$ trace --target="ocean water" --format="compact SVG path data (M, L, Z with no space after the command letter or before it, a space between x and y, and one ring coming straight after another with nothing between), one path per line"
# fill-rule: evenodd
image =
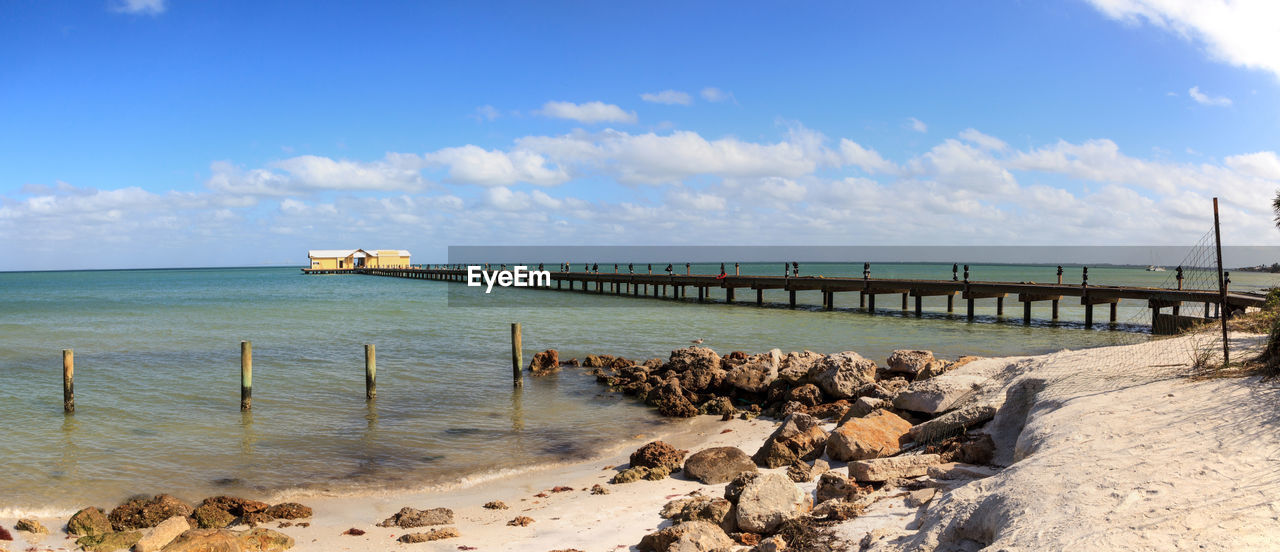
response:
M634 401L608 393L580 370L568 369L556 376L527 380L523 389L512 389L510 370L510 322L522 322L526 363L535 351L556 347L564 358L604 352L639 359L663 356L699 337L718 351L812 350L822 352L852 350L882 362L894 348L928 348L940 356L1025 354L1144 341L1145 305L1122 302L1120 330L1082 329L1083 310L1064 299L1060 324L1021 325L1021 307L1010 298L1005 319L996 318L993 300L979 301L979 320L965 322L961 300L954 316L945 314L942 299L928 298L923 319L897 312L898 302L882 296L878 317L856 312L857 294L837 294L835 312L818 311L819 292L800 292L801 309L785 309L786 292L766 292L767 308L528 290L504 290L477 301L494 306L450 307L448 288L461 284L353 275L305 276L295 268L216 269L0 273L0 470L0 512L68 512L86 505L108 506L130 494L168 492L189 500L219 492L263 497L300 488L336 493L446 485L543 464L588 457L601 447L670 425ZM1054 267L974 266L973 280L1053 282ZM1091 284L1161 285L1170 274L1100 267L1089 272ZM254 405L251 413L239 412L239 340L254 342ZM77 412L64 416L61 403L61 349L75 349ZM873 277L950 278L950 265L876 265ZM378 346L378 398L367 403L363 387L363 344ZM1254 289L1280 284L1276 275L1233 274L1233 289ZM802 265L802 274L861 275L860 265ZM779 265L744 265L743 273L781 273ZM715 274L720 266L705 265L694 271ZM1037 318L1048 318L1047 305L1035 308ZM1078 269L1065 278L1078 283Z

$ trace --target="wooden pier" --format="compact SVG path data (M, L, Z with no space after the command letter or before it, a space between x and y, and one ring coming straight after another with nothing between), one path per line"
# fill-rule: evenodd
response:
M738 300L736 290L755 291L754 305L763 305L764 290L785 290L789 292L789 307L796 307L798 291L821 291L823 310L835 309L837 293L858 292L859 307L869 314L875 314L877 295L901 296L901 311L914 311L914 316L923 316L923 297L946 296L948 313L954 313L956 298L963 300L967 319L975 319L975 302L995 300L997 316L1003 316L1007 298L1022 304L1023 323L1031 324L1033 303L1050 303L1052 320L1057 322L1060 302L1067 298L1085 307L1085 327L1094 326L1094 306L1107 305L1109 324L1117 325L1117 306L1122 300L1145 301L1152 314L1153 328L1158 333L1172 333L1198 320L1210 320L1210 306L1217 307L1218 313L1240 311L1248 307L1261 307L1266 300L1260 296L1228 293L1224 310L1219 291L1139 287L998 282L806 276L792 277L744 275L650 274L550 271L552 285L548 289L660 298L687 299L691 287L699 303L709 301L713 289L723 290L724 302L730 304L752 304ZM335 270L301 270L308 274L359 274L465 283L468 272L461 268L370 268ZM1180 316L1183 303L1205 305L1203 319Z

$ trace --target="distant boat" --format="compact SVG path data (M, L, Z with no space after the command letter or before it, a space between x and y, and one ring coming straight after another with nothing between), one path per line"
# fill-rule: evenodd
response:
M1146 271L1155 272L1162 272L1167 270L1163 267L1154 265L1148 265L1150 266L1146 267Z

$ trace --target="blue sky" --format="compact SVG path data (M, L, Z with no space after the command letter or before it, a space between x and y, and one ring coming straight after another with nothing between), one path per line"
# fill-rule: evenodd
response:
M448 244L755 244L854 245L905 244L1191 244L1209 227L1208 197L1222 196L1228 244L1275 245L1268 204L1280 182L1280 10L1266 2L1103 0L1045 3L635 3L601 2L484 3L198 2L174 0L8 2L0 6L0 237L9 247L0 270L303 263L307 248L408 248L423 262L442 260Z

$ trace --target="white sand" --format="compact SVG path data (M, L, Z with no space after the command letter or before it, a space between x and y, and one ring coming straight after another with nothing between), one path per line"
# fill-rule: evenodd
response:
M1192 380L1167 376L1189 357L1175 339L1124 347L1069 351L1036 357L983 360L960 370L995 377L984 400L1011 399L988 429L994 434L1006 469L986 480L953 483L924 508L908 508L894 490L878 493L879 501L864 515L836 527L851 551L871 532L875 550L1018 550L1087 550L1280 549L1280 387L1251 378ZM606 483L615 472L604 467L626 464L629 452L656 437L691 451L732 444L752 454L777 424L769 420L720 422L716 417L704 416L673 427L671 434L642 436L599 459L524 473L442 492L400 492L348 497L294 497L316 510L310 526L279 529L297 540L296 550L336 551L397 549L435 551L466 549L540 551L574 548L590 552L634 549L641 537L666 523L657 514L665 502L696 490L719 496L724 485L707 486L677 477L619 485ZM453 508L461 538L404 546L393 539L407 531L373 526L405 506ZM57 533L33 543L40 550L73 548ZM527 528L505 525L518 514L535 519ZM484 510L481 505L495 499L507 503L510 510ZM19 541L7 544L9 551L27 550L24 534L14 532ZM57 532L66 518L44 518L42 523ZM598 482L612 493L591 496L589 488ZM352 526L368 532L361 537L339 535ZM535 498L558 485L575 490ZM11 529L15 519L1 519Z

